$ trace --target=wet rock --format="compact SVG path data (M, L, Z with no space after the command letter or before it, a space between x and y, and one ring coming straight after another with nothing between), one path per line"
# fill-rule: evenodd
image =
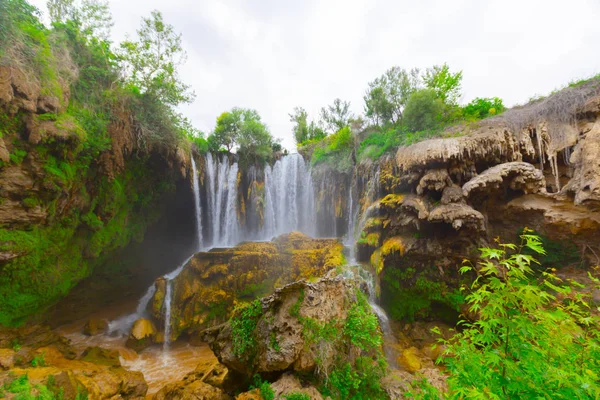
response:
M14 367L14 359L15 351L11 349L0 349L0 369L2 369L6 370Z
M298 232L295 232L278 237L272 242L243 243L233 248L225 249L214 249L208 252L197 253L172 282L173 292L171 307L173 340L184 330L191 334L227 321L231 315L235 304L271 294L275 288L302 279L318 278L337 266L343 264L343 245L336 239L312 239ZM158 326L164 326L164 317L163 306L166 289L166 283L162 277L156 280L156 290L152 303L152 314Z
M264 400L264 399L259 390L260 389L253 389L253 390L246 392L242 393L235 397L235 400Z
M147 391L147 385L141 372L125 370L121 367L81 360L71 360L64 357L52 344L51 346L38 349L38 354L44 354L45 365L34 367L30 363L15 367L8 371L0 371L0 383L11 377L19 377L26 374L30 383L34 386L40 384L46 385L57 394L61 389L68 397L63 398L77 398L72 394L81 393L87 393L89 399L109 399L114 397L126 399L143 399Z
M44 347L51 346L55 347L66 359L75 359L78 355L75 349L71 345L69 340L53 331L48 326L42 325L30 325L19 328L0 328L0 348L19 348L19 351L23 350L24 352L37 350ZM23 353L21 357L30 358Z
M121 365L119 357L121 356L118 350L113 350L105 349L101 347L88 347L82 354L80 357L80 360L90 362L96 364L105 365L113 367L120 367Z
M1 136L0 138L0 161L7 163L10 161L10 155L4 142Z
M79 396L86 395L87 391L81 382L77 379L72 371L63 371L55 375L51 375L52 379L48 380L49 384L48 385L49 389L58 397L60 393L61 398L65 400L75 400L79 398Z
M85 325L83 329L84 334L89 336L93 336L105 333L108 328L108 321L104 320L105 319L91 318Z
M305 372L313 372L318 362L321 368L327 368L335 364L335 360L345 354L360 354L360 351L341 334L349 307L356 302L356 290L354 284L339 277L322 279L315 283L297 282L276 290L274 294L260 300L260 312L256 322L256 328L250 333L253 338L254 346L242 352L235 346L242 338L235 336L240 334L233 331L231 321L220 326L204 331L203 336L221 363L231 369L252 377L253 373L267 373L291 370ZM327 342L312 341L303 334L303 324L308 320L315 326L332 323L331 329L339 329L340 333Z
M54 96L43 95L39 97L37 105L37 111L39 114L48 113L54 113L58 112L60 106L60 102L58 98Z
M415 373L421 369L421 365L420 354L419 350L415 347L410 347L402 352L401 356L397 360L399 365L407 371L411 373Z
M126 342L126 346L133 349L138 352L148 347L154 343L157 332L156 328L153 322L145 318L141 318L135 321L130 334Z
M166 385L157 393L153 397L154 400L229 400L233 399L220 389L198 380L188 384L174 383Z

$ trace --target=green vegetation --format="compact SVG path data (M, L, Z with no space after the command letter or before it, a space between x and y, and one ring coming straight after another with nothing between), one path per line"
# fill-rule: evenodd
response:
M45 359L45 354L43 353L37 355L32 359L31 364L34 367L44 367L47 365Z
M551 398L555 399L596 398L600 395L600 320L592 303L591 294L575 281L564 282L551 271L536 271L538 263L530 253L545 255L542 239L525 229L519 245L499 244L497 248L481 248L482 261L477 269L479 277L472 285L466 298L471 312L478 315L476 322L462 321L461 330L448 340L440 340L445 349L440 361L447 369L449 390L443 397L451 399L474 398ZM424 398L435 391L430 387L417 397ZM589 274L595 288L600 287L600 280ZM462 273L468 273L474 268L468 264L462 267Z
M275 394L272 388L270 383L261 379L260 375L256 374L253 378L253 383L250 387L250 389L258 389L260 393L262 400L274 400Z
M327 137L317 144L313 152L311 161L314 166L321 163L327 163L340 171L345 171L352 167L353 163L353 138L349 127L347 126Z
M15 400L62 400L63 396L62 389L57 389L53 387L53 376L50 376L46 385L34 385L30 383L27 375L25 374L11 380L9 379L7 383L0 387L0 396L4 397L6 393L10 393ZM87 400L89 396L84 392L80 392L76 394L75 400Z
M33 314L38 313L67 293L77 282L86 277L115 251L133 240L141 240L146 228L159 214L158 204L175 188L170 174L150 167L151 151L169 150L176 146L189 148L188 140L194 142L198 148L206 148L206 142L176 110L178 105L194 97L178 77L178 68L184 58L180 38L157 11L143 20L137 38L120 46L125 52L116 53L107 38L112 24L106 1L86 0L79 2L56 0L49 3L53 24L49 30L40 23L37 10L22 0L7 0L0 3L0 64L11 66L22 73L25 80L40 83L42 94L55 99L51 110L33 117L42 127L38 145L19 139L25 135L24 110L14 114L0 113L0 132L10 151L10 164L20 164L25 161L40 165L45 174L42 193L28 194L21 201L24 208L31 209L39 207L48 213L45 224L12 227L0 226L0 250L19 256L4 265L0 274L0 325L17 325ZM101 155L112 148L110 129L116 123L131 124L132 143L118 145L131 147L123 165L105 166Z
M293 113L289 114L290 122L294 123L293 132L296 143L300 144L312 141L318 141L322 139L326 136L326 132L314 121L308 122L308 113L301 107L296 107Z
M318 370L323 375L322 384L320 391L325 395L330 396L335 399L376 399L385 398L384 392L381 387L379 382L386 370L387 366L382 350L383 339L380 331L377 316L373 314L366 297L361 291L356 289L356 301L352 305L345 320L341 321L333 320L323 323L308 317L304 317L299 314L300 307L304 300L304 292L300 292L298 299L290 311L291 316L296 317L303 326L302 332L306 347L316 352L315 357L319 366ZM357 358L346 359L343 355L348 352L345 344L351 344L361 350ZM332 365L324 360L330 359L335 355Z
M382 301L392 318L398 320L411 321L433 317L452 322L457 319L460 307L465 301L464 295L457 289L452 289L447 283L439 281L439 270L435 267L428 268L408 267L385 267L382 274Z
M460 135L461 133L450 133L446 128L463 123L470 123L502 112L506 109L499 98L483 99L476 99L463 108L458 103L460 96L463 75L461 71L452 72L447 64L430 68L422 72L418 69L406 70L396 66L389 69L381 76L369 83L364 99L364 117L351 115L350 103L336 99L333 105L322 109L319 121L308 124L308 115L302 107L296 107L290 115L296 140L299 147L312 151L312 164L326 163L341 171L346 171L357 161L368 159L376 160L383 155L404 146L435 137ZM352 131L342 151L331 146L335 136L352 125ZM325 130L329 130L331 136L324 136Z
M263 314L261 302L257 299L251 303L235 310L234 315L230 321L232 331L233 351L236 356L244 359L249 362L254 358L256 350L256 341L255 332L258 321Z
M233 108L230 112L224 112L217 119L216 126L213 133L208 137L207 146L208 150L214 152L223 150L229 152L238 147L238 152L240 165L247 166L256 164L261 165L274 159L274 152L281 150L281 145L275 141L265 125L261 120L260 115L254 110L237 108Z

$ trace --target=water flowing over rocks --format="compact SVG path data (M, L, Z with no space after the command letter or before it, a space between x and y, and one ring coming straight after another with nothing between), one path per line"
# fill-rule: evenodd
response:
M183 331L191 334L228 320L234 307L238 302L251 300L269 294L276 288L300 279L317 278L343 263L342 244L334 239L312 239L297 232L280 236L272 242L255 242L243 243L233 248L217 248L210 251L197 253L172 282L173 291L171 307L171 331L174 339ZM160 326L164 326L164 302L166 289L165 280L160 277L156 283L156 292L151 303L151 313Z

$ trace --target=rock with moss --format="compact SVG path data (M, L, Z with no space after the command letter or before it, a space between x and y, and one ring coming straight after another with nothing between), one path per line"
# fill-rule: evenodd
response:
M355 283L340 276L333 278L324 278L314 283L302 281L293 283L276 290L273 295L257 300L250 305L237 309L231 320L225 324L204 331L203 336L221 362L229 368L251 376L257 373L273 375L288 371L304 374L312 374L326 386L331 382L326 377L336 376L340 379L351 371L377 388L385 369L385 361L382 351L383 340L377 317L372 311L365 296L357 287ZM329 390L337 390L334 384ZM350 381L349 385L360 384Z
M172 340L182 332L197 332L228 320L235 306L269 294L276 288L301 279L317 279L336 267L344 264L343 247L339 241L332 239L312 239L298 232L294 232L279 237L270 242L256 242L243 243L233 248L225 249L214 249L208 252L197 253L171 283L173 289L171 312ZM156 282L156 292L150 307L158 326L164 326L164 301L166 286L164 279L160 277Z
M157 336L157 330L154 324L151 320L144 318L140 318L134 322L131 332L126 342L126 346L136 351L140 351L148 347L153 344L156 340Z

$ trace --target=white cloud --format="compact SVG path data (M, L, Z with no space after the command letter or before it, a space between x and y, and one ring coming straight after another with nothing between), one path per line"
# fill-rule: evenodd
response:
M600 3L594 0L507 0L500 2L427 0L423 1L345 0L308 0L304 1L274 0L170 0L112 0L111 7L115 21L113 36L115 43L134 33L141 18L153 9L162 11L166 20L182 33L189 58L182 71L182 76L198 94L195 103L181 108L201 130L209 133L218 114L235 106L256 108L275 136L283 139L285 147L294 148L288 114L296 105L304 106L314 117L320 108L338 97L351 101L354 112L362 112L362 97L368 82L393 65L423 68L448 61L451 68L464 70L463 90L465 103L475 97L496 96L503 98L508 105L525 102L534 95L546 93L571 80L600 72L600 53L596 51L600 38ZM34 0L34 4L43 9L44 0Z

